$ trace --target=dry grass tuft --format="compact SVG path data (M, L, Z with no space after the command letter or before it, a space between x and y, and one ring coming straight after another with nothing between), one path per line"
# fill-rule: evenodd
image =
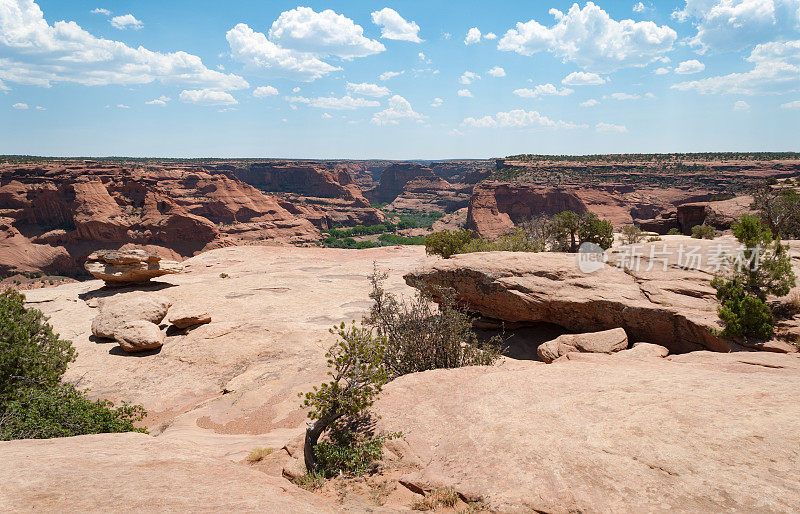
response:
M265 457L273 453L274 449L270 447L265 448L263 447L258 447L251 451L250 454L246 458L247 462L251 463L255 463L261 461Z
M411 506L412 510L423 511L430 511L435 510L440 507L453 508L458 503L459 497L457 492L451 488L433 490L423 497L413 502Z

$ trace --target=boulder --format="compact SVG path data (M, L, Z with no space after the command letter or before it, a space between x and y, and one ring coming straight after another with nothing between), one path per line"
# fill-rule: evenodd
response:
M112 297L104 299L99 303L99 312L92 322L91 330L93 335L101 338L114 339L117 329L127 322L143 320L157 325L164 319L171 304L170 300L162 295L140 292L133 292L120 297Z
M642 342L638 343L634 343L633 347L629 349L623 350L614 354L615 356L620 358L635 359L665 358L669 354L669 350L662 346L649 343Z
M120 285L146 282L153 278L164 275L178 273L183 270L183 266L176 261L164 260L160 257L139 249L132 250L102 250L94 252L88 256L85 265L86 270L94 276L105 281L107 285Z
M183 309L176 312L170 313L169 322L176 327L180 329L185 329L193 326L210 323L211 321L211 317L207 312L201 311L191 311Z
M573 334L564 334L553 340L542 344L537 348L537 353L542 361L549 363L562 356L572 352L591 353L604 353L608 354L624 350L628 344L628 339L624 329L620 328L591 333Z
M114 331L114 338L122 349L128 352L139 352L159 348L163 345L165 337L157 325L151 322L143 320L135 320L126 322Z

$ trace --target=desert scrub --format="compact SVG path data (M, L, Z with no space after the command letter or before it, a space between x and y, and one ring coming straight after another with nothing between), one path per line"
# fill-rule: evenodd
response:
M247 462L252 463L260 462L264 457L271 455L274 451L274 449L270 447L265 448L263 447L259 447L254 449L250 452L246 458Z
M692 229L691 237L697 239L711 239L713 240L716 236L716 231L714 227L706 225L695 225Z
M436 489L425 494L425 496L417 500L411 504L412 510L423 511L430 511L438 509L439 507L452 508L456 506L459 500L459 495L453 488L446 488L444 489Z
M634 225L626 225L621 229L622 243L628 245L635 244L639 243L643 241L645 237L645 233L638 227Z
M312 472L308 472L303 475L292 480L295 485L309 491L314 491L324 486L326 480L323 474Z
M328 440L319 442L314 449L317 465L320 473L327 478L340 475L358 476L370 471L374 464L383 457L383 444L388 440L402 437L402 433L394 433L383 436L373 437L360 430L342 426L331 430Z
M671 228L667 233L667 235L682 235L682 233L680 229L676 228Z
M461 249L474 237L471 231L458 231L452 232L448 229L428 235L425 240L426 253L430 255L438 255L446 259L450 258L453 254L461 253Z
M62 383L61 379L69 363L75 361L76 353L70 341L60 339L39 310L25 308L24 296L9 289L0 295L0 440L61 437L110 432L145 432L144 428L137 428L134 423L143 419L145 412L141 406L124 404L114 409L114 404L106 400L91 401L72 385Z

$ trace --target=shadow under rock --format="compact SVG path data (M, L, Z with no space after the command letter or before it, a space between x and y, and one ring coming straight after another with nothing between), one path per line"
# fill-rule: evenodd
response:
M117 294L135 291L158 291L177 286L174 284L156 281L150 281L150 282L138 284L131 284L116 286L111 286L105 285L97 289L85 292L78 295L79 299L86 301L95 298L103 298L116 295Z
M489 341L493 337L499 335L503 340L502 344L504 348L503 355L516 360L540 360L537 353L537 348L542 344L569 332L559 325L543 322L521 325L512 323L506 324L504 328L491 328L485 325L480 328L475 327L475 332L479 340L483 342Z
M155 349L138 352L129 353L124 350L119 346L115 346L109 350L109 355L121 356L130 357L144 357L156 355L160 353L163 347L163 346Z

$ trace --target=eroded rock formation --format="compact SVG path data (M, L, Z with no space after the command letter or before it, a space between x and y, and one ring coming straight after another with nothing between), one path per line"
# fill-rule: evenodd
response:
M87 271L95 277L105 281L107 285L119 285L148 282L153 278L169 274L173 274L181 272L183 268L178 262L163 259L156 255L148 254L145 250L137 249L135 250L101 250L94 252L88 256L84 265Z

